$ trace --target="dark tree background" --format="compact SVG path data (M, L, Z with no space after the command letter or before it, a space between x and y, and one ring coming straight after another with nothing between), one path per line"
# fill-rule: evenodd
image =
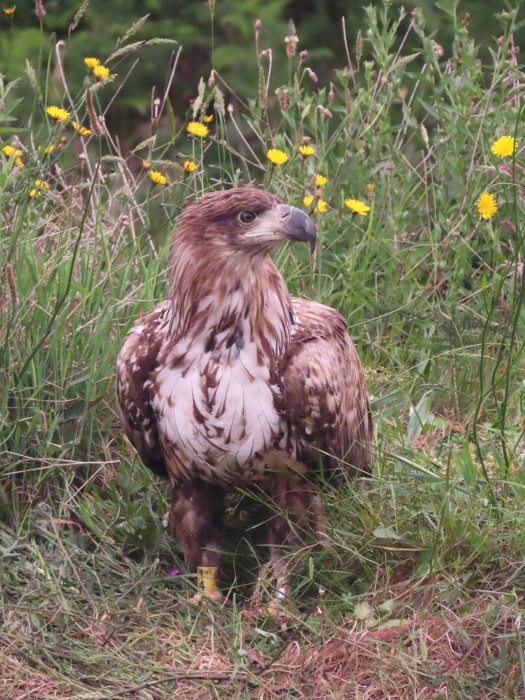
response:
M0 17L0 72L9 80L23 77L17 93L28 98L32 93L26 73L26 59L36 66L42 53L44 70L51 52L50 71L54 66L53 46L56 40L62 39L67 43L62 52L70 93L74 95L81 90L86 73L82 58L93 55L103 60L111 54L119 37L123 36L134 22L149 14L149 19L130 41L159 37L173 39L184 48L170 93L173 110L178 119L183 119L200 77L208 78L212 66L219 72L233 92L245 99L257 96L257 68L254 38L254 23L257 18L262 21L259 43L260 51L271 47L273 54L273 86L287 80L287 62L284 57L288 20L293 18L299 39L298 50L308 49L308 65L318 74L320 87L333 78L333 70L346 64L341 18L345 17L348 42L352 56L358 31L363 30L363 60L371 53L366 33L364 4L383 7L383 2L364 3L347 0L215 0L213 15L213 50L212 45L212 14L209 2L180 0L100 0L81 3L77 0L49 0L45 2L44 35L42 40L33 2L19 3L12 18ZM112 125L128 135L149 116L152 87L161 94L169 72L170 61L177 45L160 44L145 47L109 67L122 78L139 58L109 115ZM404 6L407 14L399 33L404 33L410 22L410 12L417 6L425 19L427 30L435 33L435 38L449 54L454 30L452 13L455 5L458 21L468 13L470 33L482 47L493 46L499 27L493 16L507 7L505 0L480 3L476 0L444 0L439 3L428 0L390 2L392 17ZM50 94L48 101L54 102L62 96L60 82L53 80L54 94ZM68 29L80 7L84 13L70 37ZM21 103L16 114L23 124L28 103ZM409 49L412 36L406 41Z

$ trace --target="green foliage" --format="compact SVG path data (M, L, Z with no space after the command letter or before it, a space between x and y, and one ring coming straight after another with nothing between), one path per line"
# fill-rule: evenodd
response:
M514 590L523 586L524 392L523 186L521 72L513 49L519 8L499 15L503 38L488 45L491 60L486 66L456 4L445 14L455 36L443 53L429 35L424 18L375 4L363 10L362 38L327 82L309 56L283 56L287 26L279 17L279 3L215 3L212 65L203 60L210 83L195 74L189 120L213 115L206 138L190 137L168 104L179 88L166 58L174 48L157 40L149 22L107 22L112 44L100 53L87 41L91 7L80 19L63 61L51 48L47 27L63 32L79 6L50 2L34 48L12 56L20 82L0 81L0 409L0 600L6 651L0 651L0 666L10 669L3 696L16 697L47 682L50 697L115 697L139 689L152 698L170 669L200 670L195 698L215 689L206 669L215 668L223 697L253 697L253 691L323 696L325 680L338 681L347 698L366 691L392 698L401 686L417 696L422 687L460 688L462 696L517 697L525 691L520 625L524 605ZM312 214L319 228L320 246L313 269L305 248L282 249L275 258L293 294L312 297L343 311L366 366L377 433L373 478L327 491L328 534L322 551L310 546L294 556L293 622L277 628L256 607L272 590L261 531L263 496L233 496L229 512L233 533L227 541L223 584L233 585L231 608L213 612L188 607L193 584L163 523L169 493L138 461L123 438L113 406L116 355L131 324L167 294L168 238L181 207L206 191L253 180ZM124 142L112 113L116 93L147 101L134 78L151 69L171 93L157 89L161 112L131 144ZM273 28L282 53L260 55L254 49L242 64L239 98L233 101L225 74L244 54L222 50L229 31L232 45L251 35L257 15ZM500 159L490 148L503 134L517 138L517 151ZM109 66L110 78L100 82L82 62L93 54ZM498 209L489 219L481 218L476 204L485 190L494 196ZM185 3L181 11L210 22L209 6ZM266 156L270 146L288 154L285 163L273 166ZM305 661L325 649L322 678ZM45 111L54 104L72 113L59 122ZM348 679L344 672L350 653L363 655ZM148 8L159 27L163 8L152 2ZM365 214L354 213L344 200L366 204ZM302 661L295 667L287 654L299 646ZM167 184L153 184L149 171L164 173ZM258 676L250 665L257 656L267 665ZM96 115L88 114L86 88L91 90ZM101 134L81 135L73 121ZM184 22L174 39L187 44ZM298 148L308 143L315 153L302 156ZM435 639L454 640L436 652ZM189 159L198 166L190 173L183 167ZM114 50L130 53L109 62ZM201 665L195 647L207 650ZM135 60L138 73L125 74Z

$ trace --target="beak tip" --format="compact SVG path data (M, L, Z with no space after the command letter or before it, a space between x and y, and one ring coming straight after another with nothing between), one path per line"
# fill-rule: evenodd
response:
M298 208L285 205L281 205L286 214L285 225L285 229L287 236L290 240L309 242L311 253L312 257L315 252L317 244L317 229L314 223L308 214Z

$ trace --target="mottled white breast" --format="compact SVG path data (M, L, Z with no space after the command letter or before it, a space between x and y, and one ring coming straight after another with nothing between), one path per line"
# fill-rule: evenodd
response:
M221 338L217 338L217 349L206 351L204 339L194 340L190 347L186 339L171 348L161 369L157 371L154 380L155 390L152 404L158 420L158 431L162 442L173 444L184 453L189 461L194 461L219 475L248 463L257 453L261 454L274 444L277 436L285 437L285 422L275 406L281 395L281 387L271 384L269 365L259 363L256 342L248 339L226 349ZM184 361L178 360L183 355Z

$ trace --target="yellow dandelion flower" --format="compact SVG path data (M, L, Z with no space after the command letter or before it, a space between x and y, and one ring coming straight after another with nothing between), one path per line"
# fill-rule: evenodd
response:
M74 121L72 121L72 124L75 129L79 134L81 136L86 136L91 134L93 132L87 128L81 125Z
M86 57L88 58L84 58L84 62L87 67L87 68L91 70L100 65L100 63L99 59L92 57Z
M22 151L13 147L9 145L7 145L2 148L2 152L8 157L9 157L14 154L15 154L16 158L22 155Z
M103 80L109 77L110 72L108 68L102 65L97 65L93 67L93 73L98 79Z
M320 174L319 173L316 177L316 186L322 186L326 184L327 182L327 178L324 176Z
M20 157L18 156L16 156L15 159L15 165L17 165L21 168L24 168L24 164Z
M49 106L46 111L48 115L55 119L59 120L63 120L67 119L70 115L70 113L63 109L55 106Z
M4 14L9 16L13 15L16 9L16 5L12 5L14 6L7 8L3 8L3 10Z
M150 164L149 160L145 159L142 162L142 167L147 170L150 166Z
M213 115L206 115L203 117L203 121L207 123L211 122L213 119L214 118Z
M276 165L280 165L284 163L288 160L288 155L281 150L277 149L269 149L267 153L267 157L270 161L272 163Z
M42 190L46 190L50 188L50 184L43 180L39 179L35 180L35 187L30 190L29 195L31 197L37 198L41 196Z
M187 124L186 129L188 133L202 138L208 135L209 131L207 127L203 124L199 122L192 121Z
M193 161L189 160L186 160L183 165L184 169L186 172L190 173L197 169L198 165Z
M314 154L315 153L315 149L311 146L307 145L301 145L299 148L300 153L304 156L309 156Z
M345 205L349 207L353 212L361 215L365 215L370 209L370 207L364 203L359 200L349 198L345 200Z
M45 154L51 153L54 150L55 146L56 145L52 144L47 147L38 146L38 150L42 151L42 149Z
M149 170L148 174L150 178L155 184L159 184L163 185L167 182L167 178L159 171Z
M485 191L481 195L477 202L477 206L480 216L484 219L491 219L496 212L498 208L496 204L494 196L492 194Z
M327 203L321 198L317 201L317 205L313 211L313 213L323 213L327 211ZM307 207L311 206L315 199L311 196L306 196L303 198L303 202Z
M367 190L371 193L373 193L375 190L376 185L372 183L368 183L367 186Z
M513 137L504 135L495 141L491 148L492 153L502 158L506 156L512 156L516 148L516 143Z

